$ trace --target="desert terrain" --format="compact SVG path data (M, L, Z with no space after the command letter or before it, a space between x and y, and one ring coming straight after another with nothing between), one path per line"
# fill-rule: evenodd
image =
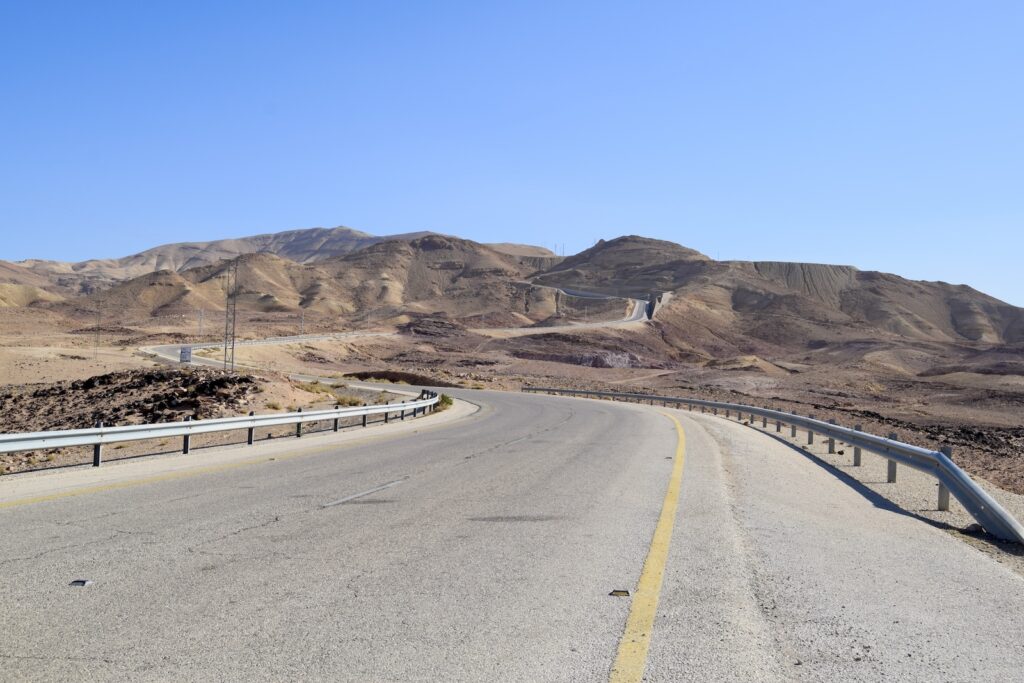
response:
M1024 398L1024 311L962 285L915 281L840 265L715 261L685 246L633 236L602 242L567 259L528 244L480 244L450 236L417 232L385 239L340 227L161 247L132 256L71 264L40 260L0 264L0 407L9 431L211 416L324 404L336 400L381 401L389 397L341 387L339 396L288 378L294 374L328 377L344 385L347 374L392 371L411 373L433 383L515 391L524 386L555 386L694 396L766 405L851 425L929 447L953 446L954 460L971 473L1011 492L1024 493L1024 428L1019 421ZM228 296L237 302L236 336L242 340L286 335L365 332L371 335L270 346L237 346L237 377L211 369L169 368L140 349L158 344L213 343L223 340ZM74 463L82 454L0 455L0 472ZM624 323L638 302L654 301L654 318ZM191 395L191 402L174 402L174 392ZM201 352L212 359L223 356L217 349Z

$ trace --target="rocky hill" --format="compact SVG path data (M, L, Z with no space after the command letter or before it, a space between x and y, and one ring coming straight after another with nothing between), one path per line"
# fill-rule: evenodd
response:
M525 285L522 280L533 271L532 256L516 256L470 241L436 235L381 242L342 256L302 264L268 253L253 253L177 272L166 268L51 306L72 315L85 315L94 310L115 311L131 316L151 317L190 313L197 310L223 311L230 273L237 267L239 308L246 311L273 312L306 310L343 317L353 322L405 322L411 314L440 313L470 322L481 319L508 325L530 324L554 314L554 291Z
M40 302L57 301L62 298L57 288L46 278L22 266L4 261L0 261L0 308L20 307L27 306Z
M608 241L601 240L591 248L565 259L531 278L534 283L584 291L642 298L655 291L670 291L712 267L714 262L701 253L671 242L634 236L625 236Z
M26 306L82 316L96 310L126 312L141 318L224 309L226 273L238 263L240 308L265 313L305 310L343 319L350 324L377 323L400 324L417 315L442 314L467 326L514 327L555 320L557 295L551 288L646 298L650 292L671 293L655 320L640 336L656 334L666 357L723 358L745 355L782 359L864 340L869 342L1002 345L1024 343L1024 311L963 285L912 281L897 276L838 265L767 262L720 262L672 242L629 236L603 242L564 260L540 248L510 244L487 245L435 234L407 235L388 241L344 228L290 232L245 239L163 247L107 264L124 272L166 266L76 297L29 265L0 262L0 306ZM78 272L104 273L98 261Z
M430 233L420 232L382 237L344 227L305 229L258 235L249 237L202 242L167 244L122 258L89 260L75 263L41 260L30 260L19 263L20 267L33 273L52 285L79 293L91 293L117 282L164 270L177 272L213 264L245 254L268 253L299 263L312 263L338 257L389 239L414 239Z
M716 357L728 349L737 352L779 352L841 342L854 338L899 339L945 343L979 342L989 344L1006 344L1024 341L1024 311L963 285L908 280L899 276L836 265L770 262L719 262L670 242L630 236L601 243L531 278L536 283L644 297L650 292L671 292L671 298L656 319L668 328L678 328L680 338Z

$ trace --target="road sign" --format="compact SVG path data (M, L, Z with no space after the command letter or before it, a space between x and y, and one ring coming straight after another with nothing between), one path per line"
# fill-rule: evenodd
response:
M180 349L180 363L191 363L192 359L192 346L181 346Z

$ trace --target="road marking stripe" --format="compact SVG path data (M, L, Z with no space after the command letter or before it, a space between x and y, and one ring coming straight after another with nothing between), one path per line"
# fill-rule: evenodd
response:
M667 559L678 507L678 502L685 458L685 433L679 421L673 416L664 414L675 423L678 439L672 472L660 515L633 599L625 628L609 678L611 683L639 682L643 679Z
M403 483L407 478L396 480L359 493L331 502L322 505L321 508L325 508L339 505L380 491L397 485Z

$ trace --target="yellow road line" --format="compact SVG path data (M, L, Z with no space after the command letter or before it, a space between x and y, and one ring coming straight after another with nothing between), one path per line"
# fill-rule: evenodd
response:
M685 432L676 417L665 414L676 426L678 440L672 472L660 515L633 599L623 635L620 641L617 655L609 679L613 683L641 682L645 670L667 558L676 517L685 457Z

